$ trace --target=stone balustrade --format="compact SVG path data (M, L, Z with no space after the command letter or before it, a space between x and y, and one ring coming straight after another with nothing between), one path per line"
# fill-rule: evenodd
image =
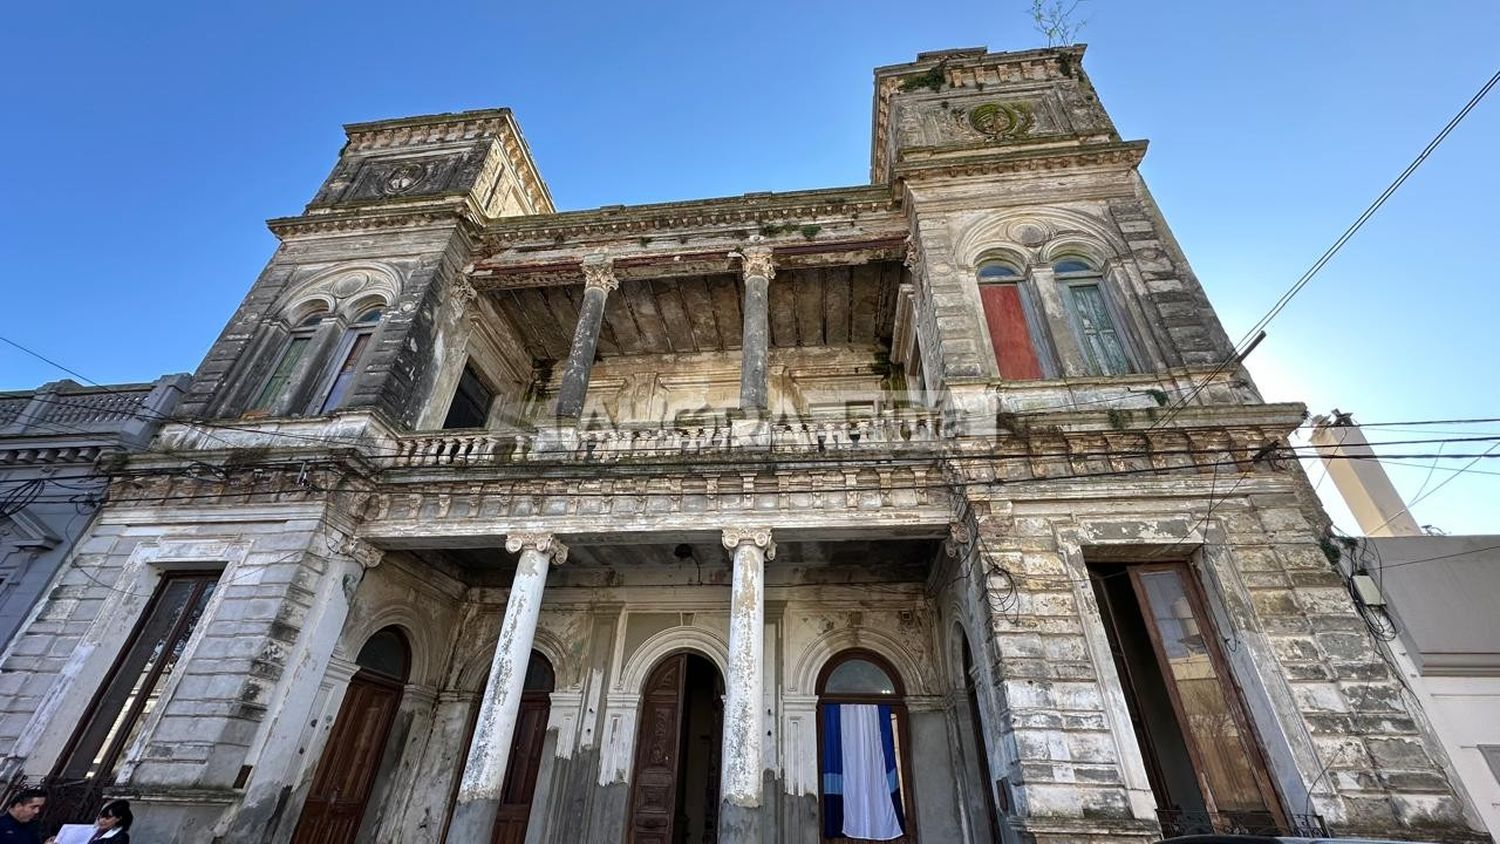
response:
M716 454L752 449L784 453L812 453L901 448L930 448L946 436L941 412L922 410L859 418L837 419L810 418L759 423L719 421L701 424L631 425L599 430L580 430L562 437L534 431L430 432L395 437L392 462L397 467L468 466L558 459L603 462Z

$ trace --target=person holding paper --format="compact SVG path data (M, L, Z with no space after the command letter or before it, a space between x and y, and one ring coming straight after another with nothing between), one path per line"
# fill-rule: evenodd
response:
M130 839L128 829L133 821L133 816L127 800L116 800L108 803L102 808L94 824L68 824L63 826L55 840L55 844L93 844L98 841L107 844L129 844Z

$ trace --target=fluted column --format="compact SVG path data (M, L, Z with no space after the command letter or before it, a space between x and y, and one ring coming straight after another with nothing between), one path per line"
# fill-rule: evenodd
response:
M489 841L494 826L514 732L526 672L534 639L548 566L565 562L568 549L549 533L511 533L506 537L506 549L520 554L474 732L447 840L456 843Z
M768 407L767 375L769 338L768 317L768 288L775 271L770 247L755 245L742 250L743 299L742 362L740 406L744 412L763 411Z
M764 676L764 561L774 558L775 548L769 528L731 528L723 530L722 542L733 554L732 589L730 599L728 658L723 723L719 841L724 844L760 843L760 816L763 803Z
M585 282L585 291L568 358L563 368L557 404L557 415L560 420L577 420L582 413L604 313L605 301L609 292L618 288L618 281L613 273L612 260L603 255L593 255L584 259L582 266Z

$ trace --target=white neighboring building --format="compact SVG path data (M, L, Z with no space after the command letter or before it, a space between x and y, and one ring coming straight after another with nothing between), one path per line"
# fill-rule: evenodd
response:
M1436 536L1423 535L1376 460L1328 459L1329 472L1366 534L1351 550L1356 572L1364 569L1374 580L1387 605L1378 616L1389 620L1394 632L1388 647L1409 688L1418 698L1458 776L1492 835L1500 834L1500 614L1495 610L1500 599L1500 535ZM1359 428L1345 415L1316 420L1312 441L1328 454L1370 454L1369 447Z

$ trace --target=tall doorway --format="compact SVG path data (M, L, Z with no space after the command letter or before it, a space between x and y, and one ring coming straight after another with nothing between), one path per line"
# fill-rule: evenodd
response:
M550 710L550 695L554 686L554 674L551 664L540 654L533 651L528 665L510 753L491 844L523 844L530 816Z
M402 695L409 668L409 649L405 638L398 628L386 627L369 638L356 659L359 669L350 681L317 769L293 839L294 844L348 844L356 839Z
M1090 566L1090 574L1158 809L1166 836L1233 831L1274 835L1287 829L1286 819L1270 780L1267 766L1225 662L1218 637L1190 569L1181 563Z
M538 777L542 763L542 752L549 719L551 694L555 687L555 671L545 656L533 650L529 659L495 822L490 844L520 844L525 841ZM438 841L446 841L461 782L462 773L467 764L482 702L477 699L470 712L463 745L463 753L454 769L447 809ZM488 684L480 682L481 690Z
M631 844L710 844L717 841L720 759L722 735L723 680L715 665L698 654L681 653L665 658L650 674L643 689L640 724L638 730L628 831Z

